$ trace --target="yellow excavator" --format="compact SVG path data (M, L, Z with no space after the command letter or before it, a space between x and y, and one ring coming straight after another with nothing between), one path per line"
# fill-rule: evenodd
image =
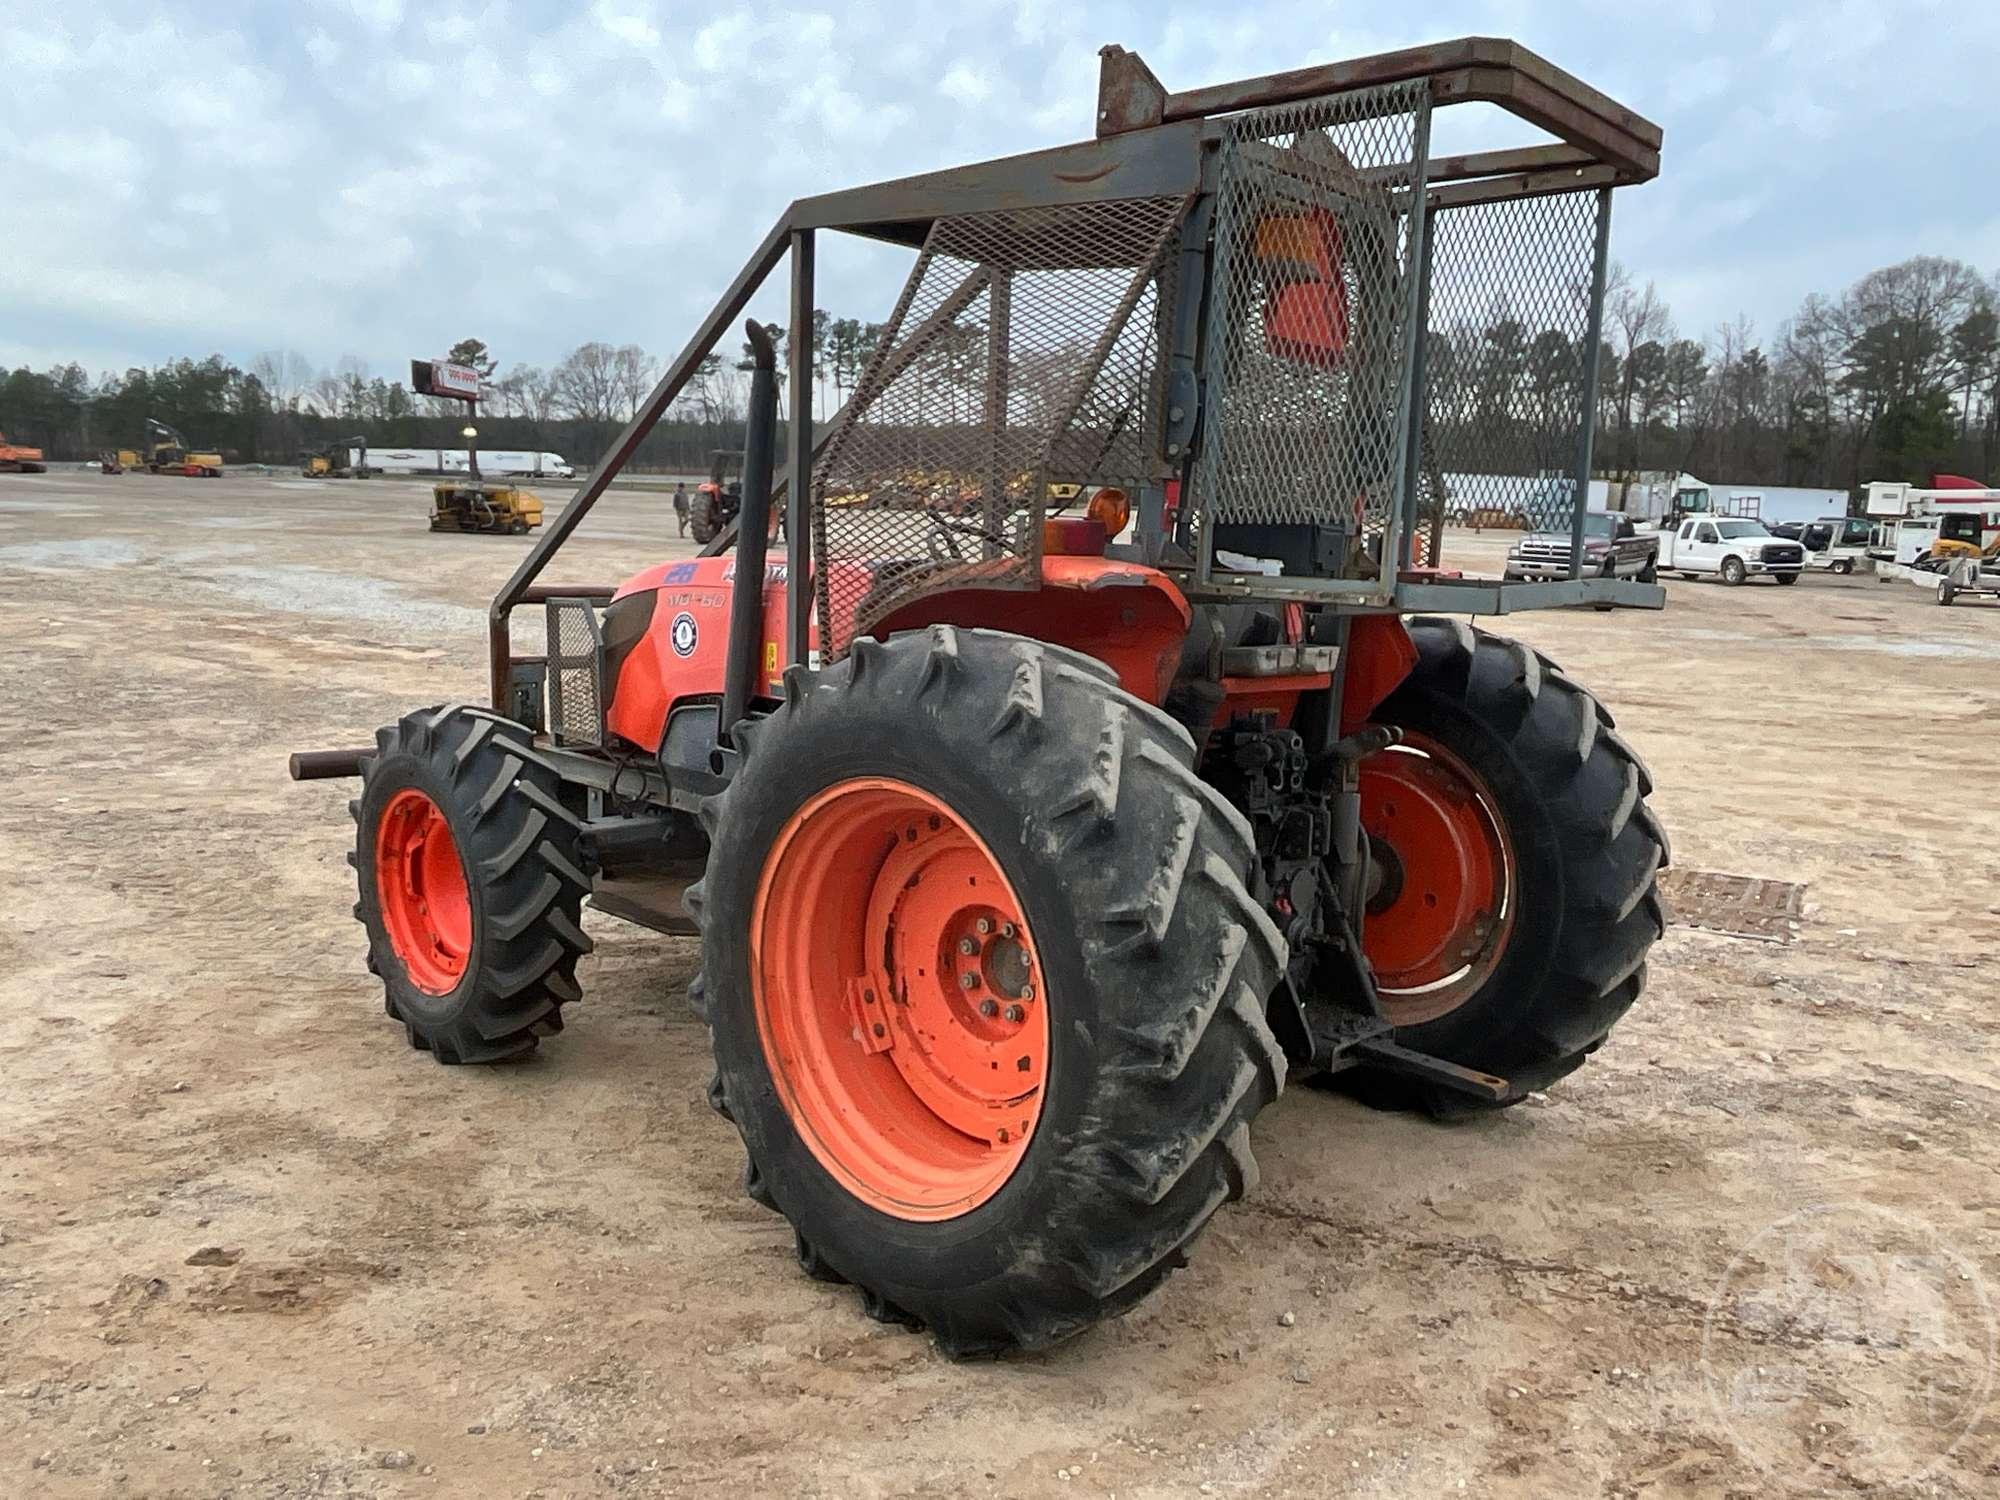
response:
M224 465L219 452L191 451L181 433L170 425L147 417L145 466L149 473L183 475L187 477L220 477Z

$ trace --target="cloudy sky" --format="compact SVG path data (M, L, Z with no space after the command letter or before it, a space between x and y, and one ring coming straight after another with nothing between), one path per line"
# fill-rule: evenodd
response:
M1141 52L1171 89L1468 34L1511 35L1665 126L1663 177L1619 198L1613 252L1638 278L1656 280L1689 334L1747 312L1765 334L1811 289L1835 291L1873 266L1928 251L2000 271L2000 114L1992 95L2000 12L1993 0L1439 0L1422 8L1381 0L1237 0L1237 4L1099 0L913 0L806 8L653 0L457 4L457 0L0 1L0 365L77 359L95 371L177 355L295 349L319 365L352 354L387 375L467 334L484 338L504 362L548 362L589 338L673 352L790 198L1088 135L1099 45L1114 40ZM821 302L840 314L883 317L901 271L897 256L837 241L822 248Z

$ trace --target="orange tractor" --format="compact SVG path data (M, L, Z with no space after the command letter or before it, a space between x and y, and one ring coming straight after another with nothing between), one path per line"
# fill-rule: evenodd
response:
M873 1316L924 1326L954 1355L1043 1346L1135 1304L1182 1261L1213 1213L1257 1183L1251 1126L1289 1080L1324 1074L1374 1102L1451 1113L1505 1107L1582 1065L1643 990L1667 851L1645 770L1602 704L1538 651L1466 621L1530 608L1663 605L1658 585L1585 575L1583 525L1613 188L1655 176L1661 134L1641 118L1511 43L1475 39L1171 94L1132 53L1106 48L1094 140L794 203L492 605L489 700L415 709L365 747L299 753L294 777L357 776L357 910L390 1015L415 1047L454 1065L520 1058L563 1028L590 945L583 907L701 940L691 999L715 1054L709 1103L742 1136L750 1196L789 1219L807 1274L856 1286ZM842 230L908 248L915 264L849 402L826 423L811 421L810 339L790 341L793 418L778 452L776 347L757 323L739 517L698 558L651 565L615 586L540 584L540 573L781 261L789 260L792 326L810 324L819 233ZM1426 473L1451 472L1470 503L1531 511L1575 538L1568 577L1517 583L1440 569L1422 498ZM1461 360L1498 306L1563 368L1533 392L1462 369L1429 378L1446 333ZM1432 159L1432 111L1470 101L1507 108L1561 142ZM514 612L545 609L546 649L515 651ZM787 556L769 556L783 505ZM1555 450L1575 483L1547 482Z

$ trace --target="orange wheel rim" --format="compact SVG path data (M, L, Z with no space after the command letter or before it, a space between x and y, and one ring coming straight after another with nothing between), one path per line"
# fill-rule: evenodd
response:
M1477 773L1431 737L1406 730L1400 745L1366 758L1360 772L1361 815L1379 878L1364 921L1363 944L1387 1018L1400 1027L1433 1020L1459 1007L1488 980L1503 954L1515 917L1515 861L1512 846L1492 795Z
M896 1219L935 1222L967 1213L997 1193L1021 1161L1033 1134L1047 1083L1050 1031L1041 963L1020 902L990 849L943 800L905 781L857 777L818 792L786 821L763 867L751 920L751 973L755 1013L767 1062L790 1121L821 1165L856 1197Z
M412 984L425 993L443 996L456 988L465 971L471 944L471 913L465 871L445 814L433 799L412 787L393 794L377 824L375 865L380 909L387 935Z

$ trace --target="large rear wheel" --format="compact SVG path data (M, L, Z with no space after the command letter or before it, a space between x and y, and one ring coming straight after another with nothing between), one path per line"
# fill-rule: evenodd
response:
M1578 1068L1643 991L1647 951L1664 930L1655 874L1668 862L1667 839L1645 803L1651 780L1601 704L1532 648L1455 621L1423 618L1410 622L1419 664L1375 716L1404 730L1403 742L1362 765L1362 819L1382 875L1362 933L1385 1010L1402 1045L1511 1080L1514 1101ZM1466 1098L1404 1079L1369 1074L1358 1080L1371 1097L1451 1113L1468 1108Z
M715 496L698 491L691 501L689 517L689 531L697 543L705 545L714 538L720 529Z
M483 710L450 706L417 711L377 733L377 754L362 762L364 789L349 806L357 824L357 848L350 858L359 879L355 914L368 930L370 968L384 983L386 1013L405 1026L409 1042L444 1063L487 1062L522 1056L561 1027L561 1005L579 998L575 963L592 946L580 927L580 902L589 889L577 848L582 817L574 795L532 749L527 729Z
M857 1284L873 1316L929 1326L945 1352L964 1355L1046 1345L1132 1304L1164 1278L1216 1210L1255 1182L1249 1122L1281 1089L1285 1063L1264 1011L1285 957L1283 940L1243 884L1254 854L1247 824L1193 775L1187 734L1089 658L1017 637L941 626L881 643L869 640L813 679L795 669L779 712L738 732L744 759L728 790L710 806L713 840L706 878L687 898L703 928L703 973L693 999L712 1031L718 1071L710 1100L742 1132L751 1195L790 1219L808 1272Z

